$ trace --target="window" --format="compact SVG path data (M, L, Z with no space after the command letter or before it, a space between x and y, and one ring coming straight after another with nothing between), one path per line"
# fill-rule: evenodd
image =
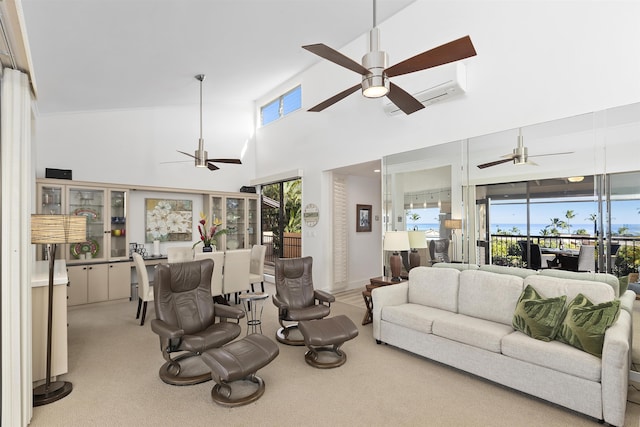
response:
M297 86L297 87L282 95L276 99L261 107L261 125L263 126L276 120L288 114L301 108L301 86Z

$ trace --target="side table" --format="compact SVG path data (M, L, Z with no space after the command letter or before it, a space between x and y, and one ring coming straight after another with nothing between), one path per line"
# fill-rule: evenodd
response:
M405 279L398 281L392 281L392 278L388 276L381 276L379 277L371 278L370 283L365 285L365 289L362 293L364 301L366 306L366 310L365 315L362 322L362 326L373 322L373 305L371 291L377 287L393 285L408 281Z
M264 306L264 301L268 298L268 294L264 292L249 292L247 293L242 293L239 297L241 301L247 317L247 335L251 333L257 333L259 328L259 333L262 334L261 319Z

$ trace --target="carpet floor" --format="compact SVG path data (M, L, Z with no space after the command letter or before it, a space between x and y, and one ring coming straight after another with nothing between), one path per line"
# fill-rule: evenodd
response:
M257 373L266 383L266 393L254 403L236 408L224 408L212 402L210 394L213 382L181 387L167 385L158 378L158 369L163 363L157 336L150 330L150 320L155 316L153 306L149 308L144 327L135 319L136 301L115 301L69 308L69 373L62 377L73 383L73 393L58 402L34 408L31 426L176 426L180 425L263 426L295 425L300 426L506 426L597 426L598 421L566 409L387 345L377 345L372 337L372 324L361 325L365 310L360 289L337 294L337 302L332 305L332 316L345 314L358 326L359 335L342 346L348 357L346 364L336 369L321 370L308 366L304 360L305 348L279 344L280 355ZM632 384L627 406L625 426L640 426L640 395ZM265 303L262 318L264 335L273 338L278 327L277 311L269 298ZM273 294L273 284L266 283L266 292ZM246 332L246 322L242 322L242 337Z

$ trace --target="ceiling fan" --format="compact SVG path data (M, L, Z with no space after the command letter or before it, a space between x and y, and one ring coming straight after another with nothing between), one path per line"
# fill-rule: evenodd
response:
M388 55L383 51L379 50L379 30L376 26L376 1L373 0L373 27L370 32L369 39L369 52L364 55L360 64L337 51L321 43L303 46L303 48L321 57L362 75L362 81L313 107L307 111L319 112L339 101L361 88L364 96L368 98L377 98L385 96L406 114L411 114L423 108L423 104L407 92L388 80L388 78L423 70L463 59L477 55L469 36L463 37L412 57L387 68Z
M519 128L518 143L517 148L514 148L512 153L501 156L502 158L498 160L478 165L477 167L481 169L494 166L512 161L517 165L537 165L536 163L529 160L529 157L538 157L556 155L562 155L571 154L574 152L562 152L552 153L533 155L529 156L527 147L524 146L521 128Z
M194 77L200 82L200 137L198 143L198 148L193 155L179 150L176 150L180 153L186 155L195 159L195 167L207 167L211 172L220 168L212 163L220 163L241 164L241 159L226 159L222 158L212 159L208 158L208 153L204 149L204 140L202 137L202 85L205 78L205 74L199 74Z

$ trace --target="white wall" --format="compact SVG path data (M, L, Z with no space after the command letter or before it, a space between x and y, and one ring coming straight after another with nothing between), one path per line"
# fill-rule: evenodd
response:
M380 259L382 249L381 234L382 225L381 216L381 183L380 179L374 179L357 176L347 176L348 231L348 288L354 288L361 287L368 282L371 277L381 276L382 270ZM371 232L356 232L356 204L372 205Z
M237 191L253 177L254 165L252 130L252 107L248 103L245 111L237 111L203 106L203 136L209 157L224 157L239 158L244 151L243 165L232 165L218 164L220 169L212 172L205 168L196 168L192 159L175 150L192 153L198 148L199 128L199 111L191 107L181 107L145 110L92 112L39 116L37 120L37 137L38 149L36 163L37 177L45 177L45 168L72 169L74 180L193 189L206 189L221 191Z
M640 28L635 21L640 14L640 2L610 1L605 2L583 1L560 2L520 1L442 1L418 0L381 25L381 47L389 53L391 64L468 34L471 38L479 55L465 60L469 90L465 96L429 107L410 116L387 117L382 110L383 100L367 100L356 93L320 113L298 112L256 131L255 142L249 128L255 109L214 111L206 107L205 141L210 154L219 146L219 156L237 156L248 139L247 162L241 167L224 166L224 170L212 173L178 165L159 166L160 161L181 159L174 150L193 151L197 143L198 113L191 108L63 115L38 118L38 176L43 176L45 167L72 168L76 179L232 191L255 177L267 176L295 169L303 169L303 204L314 203L320 208L320 218L330 217L331 189L323 171L377 159L389 154L400 152L640 101ZM358 82L359 75L323 60L257 101L258 106L301 83L305 109ZM331 260L330 222L320 220L312 235L304 234L303 253L314 257L314 282L318 288L331 289ZM428 70L392 79L406 89L419 88L429 78ZM365 34L339 51L358 61L368 48ZM97 156L100 162L89 161Z

